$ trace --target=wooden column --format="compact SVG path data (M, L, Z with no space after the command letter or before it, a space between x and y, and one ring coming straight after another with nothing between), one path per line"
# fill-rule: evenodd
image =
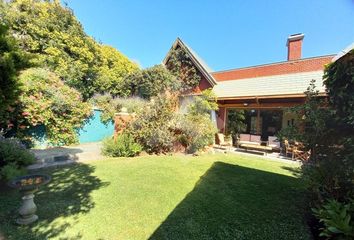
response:
M257 111L256 126L256 131L259 136L261 134L260 123L260 109L255 110Z
M225 129L226 113L226 108L224 107L219 107L217 119L217 127L220 133L224 133Z

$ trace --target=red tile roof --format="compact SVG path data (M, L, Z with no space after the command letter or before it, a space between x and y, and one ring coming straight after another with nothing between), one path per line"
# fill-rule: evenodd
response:
M292 73L309 72L314 71L323 70L325 65L331 62L334 55L326 55L328 56L323 56L296 60L276 63L242 68L211 73L215 80L220 81L224 81L241 79L258 77L267 76L288 74Z

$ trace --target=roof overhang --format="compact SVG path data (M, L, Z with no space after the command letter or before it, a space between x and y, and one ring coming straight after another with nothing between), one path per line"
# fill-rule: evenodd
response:
M332 60L332 62L336 62L339 59L344 56L352 50L354 49L354 41L352 44L347 47L343 50L338 53Z
M212 87L216 85L217 85L217 83L213 76L212 76L198 59L184 42L179 38L177 38L168 52L164 59L162 63L165 65L166 65L169 59L171 52L171 51L175 50L178 46L185 50L190 57L193 63L201 73L211 85Z
M247 96L229 97L218 97L217 99L218 101L227 100L245 100L264 99L285 99L298 98L302 98L306 97L306 94L302 93L298 94L291 94L273 95L254 96ZM324 93L319 93L318 96L327 96L326 93L322 92Z

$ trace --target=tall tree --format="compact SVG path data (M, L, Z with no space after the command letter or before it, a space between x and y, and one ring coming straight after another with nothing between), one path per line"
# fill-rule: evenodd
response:
M22 48L26 51L32 53L37 57L33 59L39 66L48 67L54 72L68 85L75 88L81 92L85 99L89 98L96 92L102 91L101 87L103 81L104 91L111 91L114 82L120 82L121 74L129 71L136 66L114 49L111 55L107 54L107 47L103 47L92 38L85 33L83 27L74 15L72 10L61 5L60 1L30 0L12 0L7 3L7 8L4 14L4 21L7 22L13 34L20 42ZM119 92L115 87L113 89L114 93ZM111 64L110 63L116 62L119 57L119 63ZM117 64L122 64L121 68L117 68ZM99 83L96 84L97 78Z
M4 25L0 25L0 130L6 130L9 123L7 122L8 116L11 112L11 105L14 105L18 99L20 91L20 84L18 80L18 72L22 69L28 65L28 56L24 52L20 50L14 38L8 35L8 28Z
M134 64L125 56L114 48L110 46L105 45L101 45L98 49L99 63L97 69L97 78L95 84L95 88L97 92L105 93L105 92L109 93L113 96L125 96L129 94L128 90L125 86L123 78L132 72L137 71L139 67L135 64Z

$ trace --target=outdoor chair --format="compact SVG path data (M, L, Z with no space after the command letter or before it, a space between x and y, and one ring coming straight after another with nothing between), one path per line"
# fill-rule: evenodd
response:
M280 149L280 143L278 139L276 138L278 137L273 136L269 136L268 139L268 146L272 147L273 150L279 151Z
M221 133L217 133L217 144L221 147L219 148L224 148L225 146L226 150L230 151L232 146L233 146L232 138L230 136L230 139L225 139L225 135Z
M292 160L294 158L294 154L295 146L291 145L290 145L289 141L285 139L284 142L284 149L286 158L290 153L291 155Z
M293 159L303 161L307 161L309 159L311 152L310 150L307 151L303 150L304 148L303 144L298 142L295 142L295 146L293 150Z
M304 151L295 149L294 152L293 156L295 157L292 157L296 160L297 160L304 161L302 162L308 161L308 160L310 156L311 151L310 150L308 151Z

